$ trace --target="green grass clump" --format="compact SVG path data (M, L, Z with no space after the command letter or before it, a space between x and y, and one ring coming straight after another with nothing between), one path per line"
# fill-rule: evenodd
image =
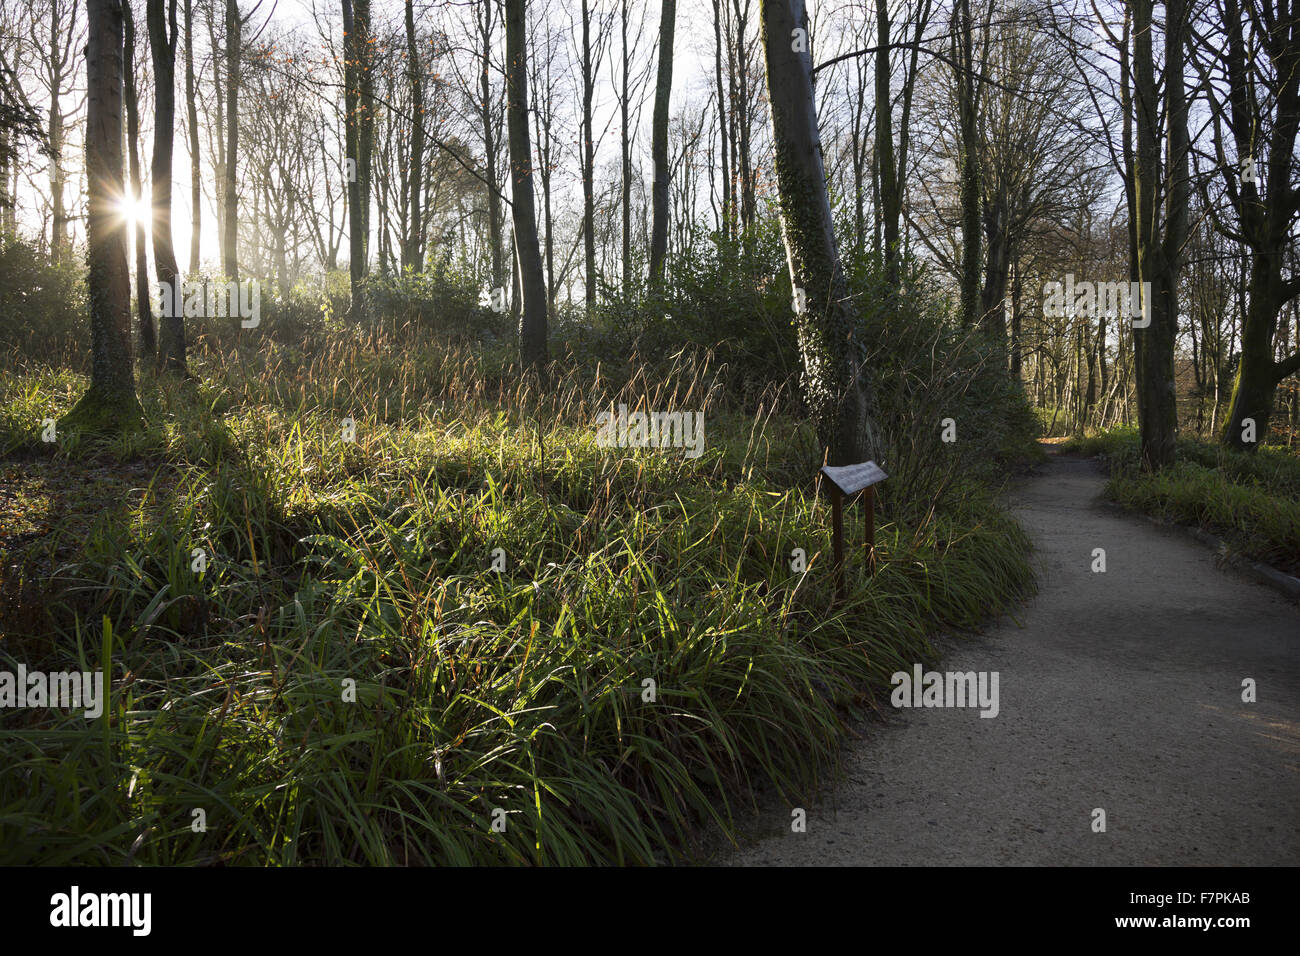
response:
M1151 475L1139 470L1139 438L1135 428L1119 428L1086 437L1076 438L1062 445L1062 452L1104 457L1112 474L1104 492L1107 498L1140 512L1200 527L1222 537L1234 551L1295 574L1300 573L1300 457L1280 446L1263 446L1251 454L1196 440L1180 439L1177 448L1178 460L1174 466Z
M42 444L39 423L69 408L85 380L29 364L0 384L0 446L20 459L13 512L25 515L0 569L0 669L104 670L112 683L110 706L97 721L63 711L0 710L0 863L174 864L511 864L652 863L684 858L705 824L731 833L759 778L791 798L828 779L848 715L874 705L892 672L935 659L927 636L942 628L973 628L1032 589L1027 540L983 487L955 479L930 510L887 506L877 520L878 573L868 579L853 554L846 599L832 608L828 508L811 481L819 463L814 439L772 393L747 412L722 400L708 357L689 353L607 391L599 374L575 366L539 388L485 349L400 347L343 329L300 351L280 342L194 350L199 385L142 378L144 430L103 443L73 433ZM598 447L594 415L615 402L703 412L707 439L704 455ZM807 571L791 570L795 549L805 551ZM852 542L862 519L856 507L848 510Z

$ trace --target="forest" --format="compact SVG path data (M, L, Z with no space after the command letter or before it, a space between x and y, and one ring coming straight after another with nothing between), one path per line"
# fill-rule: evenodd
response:
M0 0L0 865L640 865L725 862L776 817L789 840L809 829L854 740L901 720L890 682L941 664L952 642L1030 612L1022 642L1052 631L1031 609L1102 582L1072 614L1122 635L1137 626L1107 615L1141 603L1158 640L1176 641L1182 611L1238 603L1258 615L1258 641L1295 640L1295 606L1235 576L1230 564L1300 596L1300 3L1272 0ZM1143 539L1182 529L1213 544L1178 543L1196 569L1178 580L1107 534ZM979 731L1019 720L1010 660L988 706L969 723ZM1263 707L1300 727L1294 650ZM1077 530L1080 579L1066 586L1043 557ZM1079 510L1044 526L1045 487ZM1230 705L1256 670L1230 668Z

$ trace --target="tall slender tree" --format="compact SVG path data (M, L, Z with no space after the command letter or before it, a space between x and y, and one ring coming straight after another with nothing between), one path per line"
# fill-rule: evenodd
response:
M180 306L180 279L174 248L172 230L172 174L175 116L175 55L178 37L176 0L169 0L164 11L164 0L147 0L147 15L155 80L155 116L154 147L151 167L152 209L151 229L158 280L162 293L159 344L159 364L162 369L182 375L187 374L183 311Z
M138 95L135 78L134 63L135 30L130 0L123 0L124 38L124 82L131 191L129 199L133 210L143 197L139 153L139 132ZM138 358L143 363L153 363L157 358L157 343L151 303L146 232L143 218L137 215L132 217L135 221L136 289L140 352Z
M982 252L981 196L977 120L979 107L974 48L974 29L969 0L956 0L952 15L952 62L955 74L960 142L959 187L962 229L962 254L960 278L960 313L963 324L970 328L979 320L979 301Z
M66 425L100 431L115 431L137 426L141 415L133 378L130 338L130 287L126 248L126 220L121 211L124 192L122 143L123 139L123 57L124 35L122 0L88 0L86 169L88 181L87 249L92 361L90 387L64 419Z
M534 198L532 154L529 137L525 0L505 0L507 106L515 251L522 289L522 308L519 331L521 363L530 369L543 370L547 361L547 298L545 277L538 239Z
M405 19L408 68L407 75L411 98L412 118L411 142L408 163L408 230L402 247L402 267L418 272L423 269L423 228L421 204L423 196L424 151L425 145L424 72L417 41L413 0L405 0Z
M369 0L342 0L344 36L345 116L345 149L348 160L348 198L350 270L353 320L358 320L364 314L363 285L369 266L369 218L371 163L373 136L369 72L371 56Z
M589 311L595 307L597 291L594 181L595 147L593 129L594 94L596 75L603 46L593 48L591 32L592 23L590 0L582 0L582 36L581 67L582 92L581 121L581 163L583 198L583 209L585 300Z
M670 173L668 150L668 129L672 79L676 0L662 0L659 36L659 57L653 117L652 146L654 177L652 192L653 206L649 269L649 280L652 287L662 281L665 259L667 254L670 205L669 201Z
M196 79L194 65L193 0L185 0L184 12L186 37L185 56L187 115L190 135L191 217L191 231L189 261L189 271L192 275L198 272L200 265L201 217L202 210L201 177Z
M238 106L241 78L243 20L240 14L237 0L226 0L225 11L226 16L225 57L226 142L222 196L224 207L222 249L224 271L230 280L239 280L238 246L238 197L237 186L239 135L239 119Z
M1143 324L1133 327L1142 468L1155 471L1174 462L1177 424L1174 370L1174 347L1177 330L1179 269L1187 230L1188 162L1187 103L1184 72L1184 57L1187 26L1185 0L1170 0L1165 4L1164 83L1157 85L1153 52L1153 0L1130 0L1133 13L1133 72L1135 120L1134 192L1138 268L1140 280L1151 292L1143 301ZM1165 125L1165 171L1161 159L1161 119ZM1159 86L1163 86L1164 102L1160 101Z

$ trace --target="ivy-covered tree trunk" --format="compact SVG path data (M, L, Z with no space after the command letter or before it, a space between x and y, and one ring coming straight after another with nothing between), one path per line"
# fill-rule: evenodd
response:
M547 363L547 291L537 232L528 110L525 0L507 0L505 10L508 132L512 187L512 204L516 254L523 300L519 329L521 363L526 367L539 368Z
M872 398L858 333L858 315L850 295L835 239L813 93L807 13L803 0L762 0L761 17L782 225L796 308L795 319L803 368L803 391L830 464L839 466L878 456L879 442L872 416Z
M113 431L136 426L141 418L134 385L130 340L130 285L126 246L126 221L119 204L124 191L123 168L123 0L88 0L86 168L88 185L87 237L92 363L90 388L63 420L67 426L98 431Z

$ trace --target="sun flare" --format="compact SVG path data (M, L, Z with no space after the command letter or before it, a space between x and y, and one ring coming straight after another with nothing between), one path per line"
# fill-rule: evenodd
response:
M121 201L119 205L121 213L128 224L148 227L152 216L152 211L150 201L143 197L137 199L127 195Z

